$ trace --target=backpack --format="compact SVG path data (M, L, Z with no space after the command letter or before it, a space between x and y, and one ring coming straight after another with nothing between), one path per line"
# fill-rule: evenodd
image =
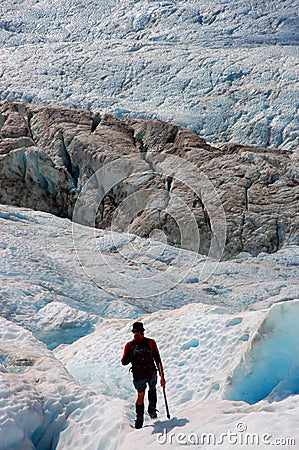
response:
M151 349L149 345L149 339L145 338L143 342L139 344L135 341L130 342L132 346L131 349L131 359L133 376L134 380L145 380L150 379L153 374L156 370L156 367L151 353Z

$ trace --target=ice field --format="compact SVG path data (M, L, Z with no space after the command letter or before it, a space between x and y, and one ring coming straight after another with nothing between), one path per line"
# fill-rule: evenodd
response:
M0 58L0 96L2 100L58 104L112 113L116 115L167 120L193 130L213 143L229 141L265 147L295 149L298 144L298 0L277 0L253 2L216 0L174 0L168 1L146 0L85 0L80 2L73 0L67 2L43 0L34 3L27 0L16 2L5 0L0 4L0 40L2 47Z
M298 448L299 388L299 333L296 318L299 312L298 283L299 248L295 246L284 247L275 254L261 254L255 257L241 253L235 260L218 262L209 280L202 284L198 279L202 266L213 262L199 255L183 279L180 269L193 254L173 248L161 243L137 238L132 242L132 235L115 236L115 246L108 245L112 238L111 234L81 226L76 228L86 246L85 271L75 252L71 222L45 213L0 205L0 244L1 264L0 285L1 317L1 357L0 449L129 449L148 448L180 448L184 445L202 444L202 448L224 449L243 448L257 449L273 447ZM135 393L128 368L121 365L120 361L125 343L131 339L131 323L137 319L144 320L146 335L156 339L164 365L171 419L167 421L161 388L158 387L158 419L152 420L145 413L145 425L140 431L133 428ZM130 299L111 291L111 267L122 276L150 279L159 276L167 284L176 277L179 282L157 297ZM91 275L98 271L102 274L103 286L99 287ZM102 246L94 246L95 239L101 240ZM140 253L148 262L139 263ZM173 259L164 258L167 252Z
M278 448L299 449L299 248L297 240L298 132L299 55L298 50L298 0L260 0L256 2L217 0L34 0L1 0L0 5L0 156L1 162L0 203L0 450L129 450L199 448L203 450L264 450ZM204 189L188 203L201 210L195 234L183 213L180 228L191 243L203 243L202 247L181 246L194 252L167 245L167 234L161 233L159 200L153 193L158 229L142 236L90 228L101 209L111 219L114 207L120 221L130 225L132 217L126 211L139 197L124 202L132 187L120 193L119 202L109 197L93 204L105 187L124 179L124 166L107 174L108 185L92 175L110 159L113 163L131 151L141 157L135 168L137 185L155 173L150 155L177 154L184 151L210 179L215 155L222 148L224 156L214 175L224 193L221 201L214 188L208 208ZM144 427L134 428L136 395L129 367L120 364L125 344L132 339L132 322L143 321L146 336L156 340L163 361L170 420L167 416L162 389L158 379L158 417L153 420L148 416L146 394ZM174 158L164 164L172 170L160 170L162 190L168 203L174 171L180 172ZM200 138L182 134L182 143L176 143L172 127L178 125L194 131ZM128 129L138 119L161 119L172 124L144 126ZM144 189L138 208L132 208L143 227L149 223L140 216L150 191ZM40 211L58 197L55 213L71 220ZM70 185L74 195L85 194L71 214L74 198L67 202ZM182 205L176 198L167 211L173 218ZM198 172L190 168L181 180L199 179ZM38 114L38 104L54 107L43 116ZM243 247L245 222L250 238L248 247ZM198 254L198 248L207 249L209 242L214 251ZM91 188L85 191L83 183L91 177ZM113 230L138 232L125 226ZM229 243L232 253L222 251ZM256 220L267 210L264 221ZM24 204L37 210L17 207ZM248 191L257 179L259 185ZM22 203L27 196L33 203Z

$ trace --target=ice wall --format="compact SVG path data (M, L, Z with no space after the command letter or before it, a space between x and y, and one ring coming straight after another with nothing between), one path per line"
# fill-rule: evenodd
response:
M255 403L267 397L271 401L278 401L283 399L290 395L299 394L299 329L298 325L299 305L299 301L293 301L275 305L271 309L268 315L259 326L245 354L228 379L228 383L225 394L226 398L232 400L242 400L251 404Z

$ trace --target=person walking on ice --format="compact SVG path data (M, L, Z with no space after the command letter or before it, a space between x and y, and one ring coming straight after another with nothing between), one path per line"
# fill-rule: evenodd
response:
M132 329L135 338L131 341L126 343L121 361L122 365L128 365L130 362L132 366L131 368L133 375L133 382L134 386L137 391L135 428L140 428L143 426L144 414L144 398L147 383L149 388L148 393L148 412L151 418L157 418L157 412L156 406L157 402L157 394L156 390L157 378L157 366L159 371L161 385L164 389L166 382L164 376L163 368L158 348L154 339L146 338L144 335L144 328L142 322L134 322Z

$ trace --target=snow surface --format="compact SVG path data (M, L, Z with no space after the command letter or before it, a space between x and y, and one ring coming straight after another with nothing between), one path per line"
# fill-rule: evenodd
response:
M54 448L58 440L60 431L70 413L87 402L90 395L75 382L51 352L28 331L0 317L0 343L1 347L0 370L1 382L0 413L0 449L9 449L24 450L37 448L42 449Z
M166 1L144 0L91 0L63 2L59 0L19 1L3 0L0 6L0 100L50 103L57 102L66 105L110 112L119 115L168 120L192 129L211 142L235 141L239 143L295 149L298 144L298 0L263 0L252 2L219 0L174 0Z
M0 449L81 449L88 450L181 448L183 444L205 443L198 448L229 449L237 448L264 449L271 447L299 448L299 358L299 332L297 321L299 310L298 281L299 247L293 246L285 247L275 254L260 254L255 258L247 254L241 254L233 260L220 262L205 283L199 282L203 265L215 263L201 256L171 248L160 243L138 238L132 235L115 235L111 246L112 234L80 226L76 227L76 237L86 249L83 267L79 263L74 246L71 221L40 212L0 205L0 347L0 393ZM136 318L144 320L147 335L156 339L163 359L171 419L167 421L161 388L158 387L158 420L152 421L145 413L145 426L140 430L133 429L135 393L128 368L119 364L124 345L131 337L131 324ZM111 284L118 272L126 277L148 277L148 288L143 297L126 297L119 283ZM166 287L171 283L171 289L148 299L151 281L158 275ZM182 276L181 269L191 260L193 265ZM94 244L100 239L100 247Z

